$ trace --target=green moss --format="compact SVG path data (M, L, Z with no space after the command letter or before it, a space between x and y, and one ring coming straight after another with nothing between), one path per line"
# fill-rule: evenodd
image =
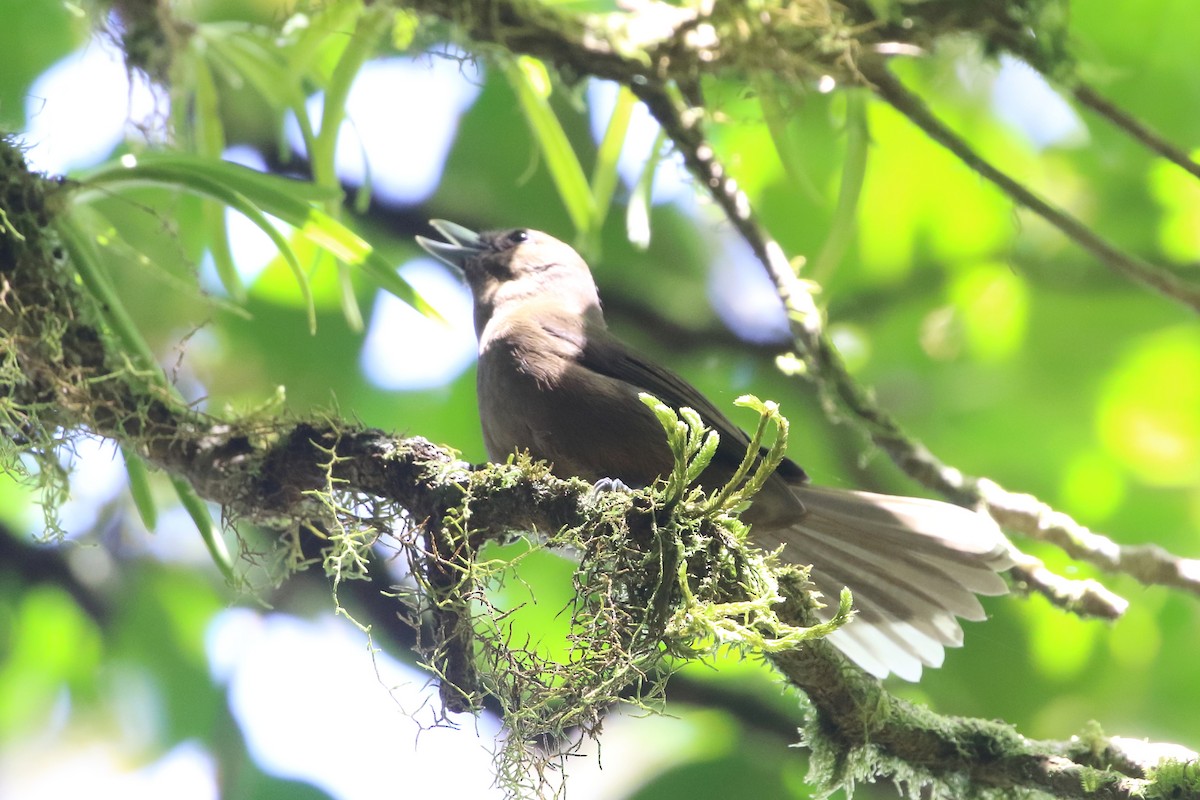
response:
M514 796L540 792L548 763L564 757L598 730L606 710L620 701L653 711L661 710L666 681L685 659L704 659L730 647L748 654L781 651L835 629L849 617L848 593L833 621L808 627L789 625L778 616L783 595L770 558L746 544L747 528L737 517L783 456L787 424L772 404L757 403L763 419L742 470L730 485L708 494L692 485L714 453L715 440L693 412L656 408L676 457L676 470L656 485L641 491L596 493L581 483L567 486L567 502L582 502L588 523L556 532L515 557L519 560L545 548L569 548L580 555L570 599L562 612L568 619L562 641L531 641L514 622L513 609L494 607L489 599L518 574L509 560L479 557L475 512L505 502L505 489L546 478L547 468L518 455L511 463L487 465L470 473L438 524L413 534L404 544L417 586L405 595L411 624L429 633L422 646L425 665L443 683L442 697L450 709L480 709L488 696L499 704L508 735L496 761L500 783ZM773 427L780 433L764 458L759 455L764 434Z
M1200 761L1165 760L1154 768L1147 770L1147 783L1144 793L1145 797L1154 800L1195 800L1200 797Z

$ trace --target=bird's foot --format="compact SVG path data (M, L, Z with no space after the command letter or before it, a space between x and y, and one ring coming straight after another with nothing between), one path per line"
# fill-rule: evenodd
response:
M591 490L591 497L595 498L603 494L614 492L631 493L632 489L618 478L602 478L594 483Z

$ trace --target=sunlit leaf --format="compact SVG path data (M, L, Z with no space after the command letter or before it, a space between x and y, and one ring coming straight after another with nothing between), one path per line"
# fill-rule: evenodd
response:
M1144 338L1125 354L1108 378L1099 403L1097 421L1101 438L1111 453L1142 480L1161 486L1194 486L1200 479L1200 330L1194 324L1168 329Z
M149 474L145 464L138 456L127 448L122 447L122 454L125 464L130 494L143 525L150 531L154 531L157 524L157 506L154 500L150 484Z
M586 231L595 213L594 202L583 168L564 130L549 102L551 91L551 81L544 65L538 60L528 56L521 56L503 63L504 72L515 92L522 110L538 144L556 188L577 232Z
M1200 258L1200 182L1175 165L1161 161L1153 166L1149 176L1149 184L1155 196L1166 212L1158 223L1158 238L1164 253L1178 262L1192 262Z
M390 35L391 44L397 51L405 51L411 46L419 29L420 17L409 9L399 8L394 13Z
M949 291L951 301L959 312L958 318L963 328L968 348L973 355L982 360L997 360L1012 356L1019 351L1024 340L1029 312L1028 289L1024 280L1005 264L985 263L967 268L954 276Z
M1099 643L1101 628L1094 623L1050 608L1043 604L1023 606L1022 611L1028 631L1028 656L1039 674L1056 681L1065 682L1079 677L1087 667Z
M632 91L622 86L618 91L616 101L597 154L591 182L593 201L592 205L593 215L587 234L593 245L584 249L590 253L608 212L619 177L619 161L637 100Z
M1113 458L1099 452L1086 452L1079 454L1069 461L1064 470L1060 492L1063 506L1078 518L1086 522L1101 521L1111 516L1120 506L1126 495L1126 480L1123 472Z
M265 265L251 286L250 292L252 296L269 300L274 303L294 308L306 309L309 295L314 307L321 311L337 310L341 305L341 290L338 280L335 258L309 239L289 229L287 235L290 247L303 271L308 292L308 297L295 279L294 268L288 259L279 254Z
M656 137L653 145L631 194L626 214L626 225L628 240L638 249L644 250L649 247L651 238L650 215L654 177L661 159L661 153L666 141L665 133L660 130Z

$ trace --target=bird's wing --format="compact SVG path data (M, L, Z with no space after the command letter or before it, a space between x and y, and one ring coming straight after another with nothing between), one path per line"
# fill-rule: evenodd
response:
M707 425L720 435L719 453L736 465L742 458L750 442L749 437L697 389L675 373L649 360L624 344L606 330L588 331L580 357L580 365L604 375L628 383L640 391L648 392L673 408L690 407L699 413ZM789 482L803 483L808 481L803 469L789 459L785 459L779 470L780 476Z
M681 377L637 353L606 331L589 331L581 359L581 365L612 378L629 383L640 391L648 392L673 408L690 407L697 411L709 426L719 432L723 443L728 442L745 449L749 442L749 438L700 392Z

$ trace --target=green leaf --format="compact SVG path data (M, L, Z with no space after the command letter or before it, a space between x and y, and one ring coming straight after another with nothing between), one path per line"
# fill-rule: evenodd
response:
M610 120L598 150L591 182L593 214L584 237L584 251L594 255L601 230L608 212L619 177L618 169L620 156L626 139L633 110L637 102L636 97L629 88L622 86L619 91Z
M171 481L182 504L196 526L214 562L227 581L232 585L236 585L238 581L230 555L218 527L205 503L186 480L180 477L172 476Z
M632 245L639 250L645 250L649 247L651 238L650 215L654 177L661 159L661 153L667 140L665 132L660 129L630 197L626 215L627 236Z
M154 531L157 521L157 508L154 502L149 479L149 473L143 460L129 448L122 446L121 450L125 463L130 494L140 518L147 530Z
M431 306L396 272L395 267L372 246L329 214L315 207L312 203L329 196L329 191L310 183L266 175L232 163L185 156L159 156L155 155L128 166L109 166L92 173L76 197L77 202L86 202L111 184L152 185L178 189L217 199L245 216L268 235L286 260L306 298L310 327L315 327L315 315L306 273L286 238L265 215L270 214L295 228L300 235L328 250L347 264L360 267L379 285L427 316L444 321L443 317Z
M299 233L348 264L360 266L380 287L400 298L424 315L445 322L444 317L417 293L415 289L396 272L395 265L383 256L372 246L348 228L325 213L315 209L310 209L307 218L297 228Z
M401 8L396 10L391 27L390 36L392 47L399 51L405 51L412 45L420 25L420 19L417 14L407 9Z
M225 160L180 153L147 153L98 168L82 177L75 202L89 204L101 188L112 183L139 183L183 189L202 195L208 194L207 186L219 185L245 196L269 213L282 218L303 216L313 203L324 203L341 197L340 189L319 186L311 182L292 179L264 173Z
M103 182L155 185L181 189L217 200L244 215L270 238L289 265L305 298L310 331L315 331L316 325L315 311L307 276L288 240L251 200L211 173L211 164L206 164L204 169L186 169L165 165L140 163L120 171L106 172L99 181L94 177L87 182L93 187ZM305 203L277 195L275 189L265 192L266 197L276 203L282 218L290 222L288 216L306 215L315 209ZM260 175L252 170L225 162L216 162L237 171ZM252 189L263 188L253 183L246 183Z
M549 102L551 83L546 67L538 60L527 55L502 64L505 75L515 92L522 110L544 157L549 171L577 234L586 233L596 212L592 193L582 166Z

